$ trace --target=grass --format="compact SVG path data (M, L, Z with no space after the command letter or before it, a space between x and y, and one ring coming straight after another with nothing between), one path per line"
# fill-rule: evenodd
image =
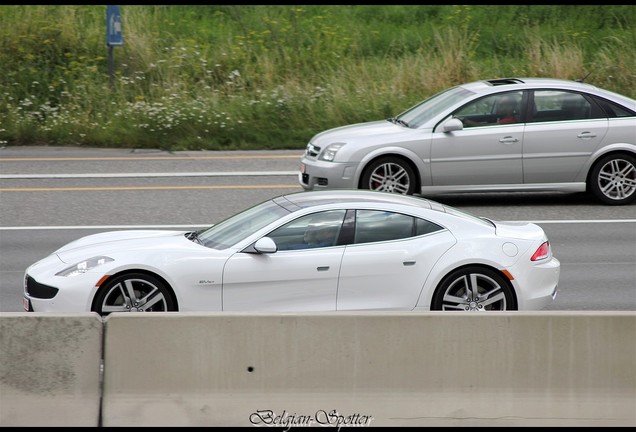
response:
M4 68L0 80L0 145L48 145L139 148L159 148L167 150L232 149L301 149L314 134L329 127L390 117L446 87L471 80L511 76L531 76L579 79L589 74L586 82L636 98L636 30L636 8L627 5L559 6L526 5L514 6L464 5L386 6L121 6L124 46L114 48L114 79L109 76L105 22L106 6L65 6L15 5L0 7L0 61Z

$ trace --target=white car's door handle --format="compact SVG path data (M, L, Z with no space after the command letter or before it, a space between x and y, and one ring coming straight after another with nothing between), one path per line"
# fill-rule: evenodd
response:
M510 136L509 136L502 138L498 141L501 143L506 144L510 144L515 143L519 141L518 139Z
M578 138L586 139L591 138L595 138L596 136L596 134L589 132L585 131L587 132L583 132L577 135Z
M318 268L317 266L317 271L325 271L329 270L330 267L328 266L319 266Z
M416 261L404 261L403 264L405 266L412 266L416 264Z

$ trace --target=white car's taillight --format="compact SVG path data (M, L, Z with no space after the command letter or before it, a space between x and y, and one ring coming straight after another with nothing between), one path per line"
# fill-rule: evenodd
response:
M535 261L544 259L549 257L550 253L550 246L549 241L546 241L535 251L531 258L531 261Z

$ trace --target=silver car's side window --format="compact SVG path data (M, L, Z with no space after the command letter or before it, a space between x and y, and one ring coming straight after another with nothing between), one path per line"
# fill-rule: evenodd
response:
M488 126L519 123L521 120L521 111L522 91L516 92L506 92L488 96L469 103L456 112L454 116L462 121L465 127Z
M602 107L602 111L599 111L597 115L592 118L608 117L610 118L631 117L636 117L636 105L633 106L632 110L627 109L627 108L613 102L606 100L598 98L593 98L596 103L601 107Z
M559 91L555 90L539 90L534 92L534 106L531 118L532 122L570 121L575 120L582 120L592 118L592 107L589 101L580 93Z

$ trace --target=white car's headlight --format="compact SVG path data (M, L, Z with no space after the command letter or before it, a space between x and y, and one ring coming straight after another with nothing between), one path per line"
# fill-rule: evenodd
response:
M87 272L93 269L98 266L102 265L115 260L111 258L106 256L98 256L77 263L55 274L59 276L69 277L76 276Z
M340 148L345 144L341 143L337 143L335 144L331 144L326 147L321 153L319 157L320 160L329 161L333 161L335 158L336 154Z

